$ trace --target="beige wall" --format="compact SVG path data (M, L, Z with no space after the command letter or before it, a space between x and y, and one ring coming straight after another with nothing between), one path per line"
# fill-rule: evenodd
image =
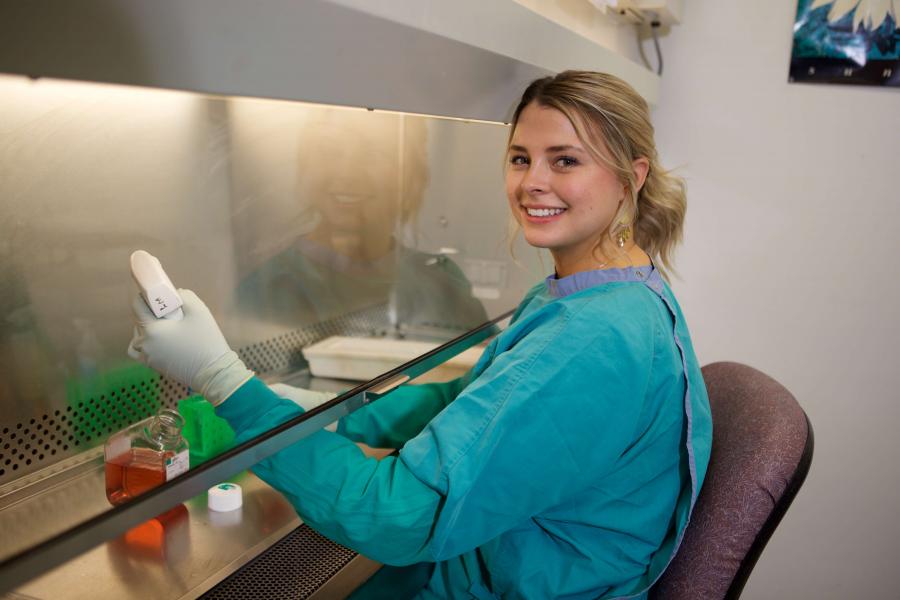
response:
M685 309L701 361L738 360L764 370L783 382L797 397L815 426L816 451L808 481L760 560L743 598L896 598L896 557L900 544L900 445L896 431L900 418L900 370L896 361L900 319L900 281L896 259L900 248L900 194L897 174L900 167L900 90L786 83L796 2L769 0L754 3L695 0L686 3L684 21L663 43L667 64L655 117L662 154L669 165L682 165L690 188L686 242L678 261L682 277L675 287Z

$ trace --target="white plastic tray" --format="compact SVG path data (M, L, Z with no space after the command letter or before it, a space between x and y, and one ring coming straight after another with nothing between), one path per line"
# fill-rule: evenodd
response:
M303 348L302 353L309 363L311 375L317 377L364 381L371 379L418 357L438 347L438 343L394 339L390 338L376 338L333 336ZM481 345L466 350L418 378L416 382L443 381L461 376L473 366L480 356L483 350Z

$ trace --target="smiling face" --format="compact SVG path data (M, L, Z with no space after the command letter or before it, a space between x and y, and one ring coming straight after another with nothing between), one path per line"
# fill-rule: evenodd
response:
M311 235L312 240L341 254L360 260L375 260L389 253L394 244L392 236L399 212L399 121L396 115L345 110L316 108L302 133L298 158L298 170L301 181L302 198L323 218Z
M610 168L593 157L582 143L569 119L557 109L531 103L521 112L514 131L508 152L506 172L506 191L512 213L522 228L527 242L533 246L549 249L554 257L558 275L563 276L577 271L598 268L601 262L593 251L605 234L625 197L625 187Z

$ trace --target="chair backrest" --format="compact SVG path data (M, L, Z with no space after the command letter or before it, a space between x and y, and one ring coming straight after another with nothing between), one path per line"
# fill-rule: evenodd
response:
M709 395L713 424L713 438L711 458L705 480L682 544L669 567L650 592L650 599L679 600L733 599L738 598L760 554L794 498L808 473L813 452L813 431L806 415L790 392L772 378L748 366L730 362L709 364L702 369Z

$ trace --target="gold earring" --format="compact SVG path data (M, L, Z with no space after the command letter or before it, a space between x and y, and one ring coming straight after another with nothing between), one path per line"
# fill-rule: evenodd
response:
M621 249L625 246L626 242L630 239L632 231L630 225L625 224L619 231L616 237L616 242L617 246Z

